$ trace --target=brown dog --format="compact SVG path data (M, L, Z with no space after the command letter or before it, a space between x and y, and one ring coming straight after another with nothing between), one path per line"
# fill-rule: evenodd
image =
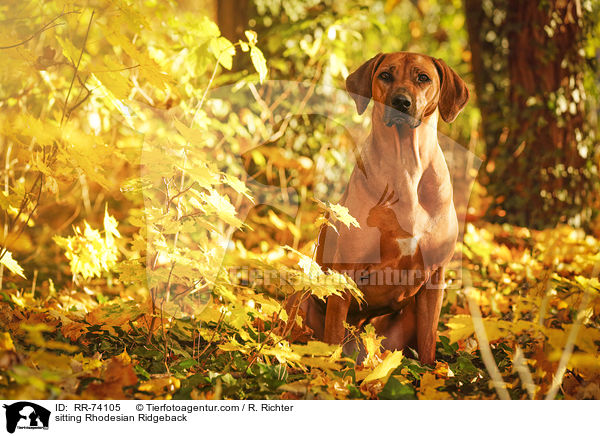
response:
M416 348L422 363L434 363L437 326L443 297L445 265L453 256L458 230L449 172L437 138L438 112L446 123L453 121L468 101L469 93L464 81L441 60L419 54L402 52L390 54L379 54L362 65L346 79L346 88L355 101L359 115L364 112L371 99L375 102L372 117L372 132L361 154L362 165L355 167L341 202L359 222L360 228L337 227L339 234L324 226L320 230L316 260L321 266L350 274L364 294L365 302L361 306L348 295L328 297L326 305L312 296L300 302L296 296L288 307L299 307L305 315L305 321L318 338L330 343L341 343L345 336L344 322L360 327L369 322L373 324L378 334L387 337L382 344L388 349Z

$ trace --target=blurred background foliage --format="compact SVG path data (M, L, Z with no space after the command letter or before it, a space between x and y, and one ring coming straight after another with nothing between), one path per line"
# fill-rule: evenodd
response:
M550 227L565 222L590 228L597 219L598 201L597 100L597 66L598 4L590 1L557 1L527 2L498 0L464 1L472 56L473 78L482 114L481 130L484 136L487 160L481 180L494 202L486 212L489 219L540 228Z
M542 26L555 14L571 14L573 29L559 41L570 69L552 95L543 87L524 97L511 71L511 42L529 23L511 1L399 0L299 1L295 0L215 1L90 0L80 4L62 0L43 2L4 0L0 6L0 132L1 284L0 391L9 398L498 398L474 334L468 300L481 307L494 359L511 398L553 397L598 398L598 284L597 280L596 169L598 18L596 5L573 0L540 2L534 9ZM337 104L347 74L378 52L415 51L442 58L468 82L474 98L452 125L440 123L440 132L485 162L461 218L469 222L461 267L470 281L448 292L444 306L436 367L422 367L409 351L406 356L379 351L373 331L362 332L361 340L372 353L360 364L334 346L311 342L301 327L283 328L287 315L280 302L292 291L309 291L323 297L340 291L317 272L311 260L321 215L337 201L340 184L352 169L357 141L348 124L368 129L369 116L357 117L352 104ZM564 61L543 38L529 48L540 50L534 86L549 68ZM543 123L523 129L523 120L555 120L563 151L555 153ZM574 159L557 173L568 182L551 183L536 176L568 155ZM551 228L541 232L487 221ZM269 280L253 280L250 270L268 272ZM572 340L571 329L584 332Z

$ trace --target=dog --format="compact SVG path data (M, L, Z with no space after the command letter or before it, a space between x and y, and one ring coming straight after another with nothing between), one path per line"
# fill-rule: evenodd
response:
M302 298L296 294L288 303L288 313L302 313L306 324L318 339L334 344L343 342L347 333L344 323L360 328L368 323L373 324L378 335L385 336L382 344L385 349L400 350L408 346L416 350L420 361L425 364L434 363L437 328L443 298L445 266L453 256L458 233L458 226L449 171L437 137L437 124L439 116L446 122L451 123L468 102L469 92L465 82L443 60L416 53L400 52L375 55L347 77L346 88L355 102L358 113L362 115L371 100L375 102L372 114L372 129L340 202L360 224L360 228L337 225L337 233L326 225L321 226L317 242L316 261L324 270L330 269L350 274L365 297L362 306L346 292L341 296L330 296L325 303L312 296ZM357 349L356 342L350 339L343 350Z

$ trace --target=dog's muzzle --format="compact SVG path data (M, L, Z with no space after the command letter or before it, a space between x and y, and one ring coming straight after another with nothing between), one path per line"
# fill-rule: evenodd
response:
M421 120L416 118L407 112L398 110L390 106L386 106L384 113L383 120L384 124L389 127L396 125L406 124L411 128L416 128L421 124Z
M414 128L420 126L421 120L414 118L415 108L412 98L404 92L401 91L394 94L388 102L384 115L384 123L389 127L395 124L407 124L409 127Z

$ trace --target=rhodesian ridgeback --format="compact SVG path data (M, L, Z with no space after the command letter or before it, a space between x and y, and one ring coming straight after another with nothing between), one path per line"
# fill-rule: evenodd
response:
M390 54L379 54L363 64L346 79L346 88L354 100L359 114L365 111L370 101L374 101L371 133L360 154L360 164L355 167L341 202L360 223L360 228L337 225L338 233L324 225L319 232L316 261L325 269L330 268L351 275L365 296L361 305L346 292L341 297L329 296L326 304L311 296L300 302L298 296L288 307L298 307L315 336L329 343L343 343L346 335L345 322L359 328L370 322L385 339L382 344L387 349L401 349L410 346L417 351L420 361L427 364L434 363L437 328L443 298L445 266L453 256L458 233L458 226L449 171L437 138L437 125L439 114L445 122L452 122L469 100L469 91L463 80L442 60L419 54L402 52ZM345 343L356 348L351 339Z

